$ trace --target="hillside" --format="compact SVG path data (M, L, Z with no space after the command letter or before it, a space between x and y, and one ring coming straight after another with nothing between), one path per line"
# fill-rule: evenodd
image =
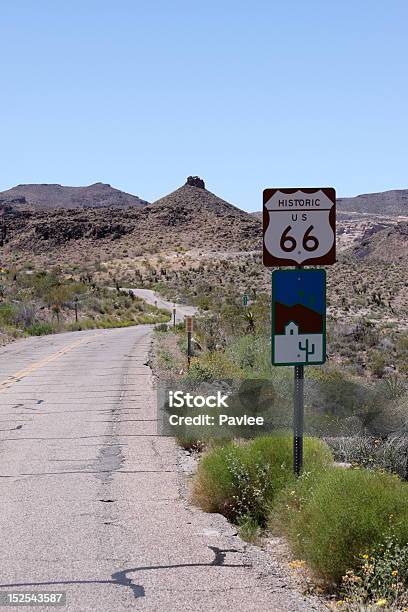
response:
M338 219L353 219L357 220L362 216L375 216L396 217L400 216L404 217L408 217L408 189L402 190L390 190L385 192L364 194L353 197L337 198L337 213ZM257 211L250 214L262 221L262 211Z
M198 248L214 251L236 250L241 251L261 247L261 224L247 213L240 210L202 187L188 182L180 188L152 204L140 207L111 207L108 212L102 207L74 209L56 208L47 210L43 208L24 210L11 204L4 207L6 234L3 256L5 260L18 257L26 261L27 254L44 263L50 261L69 264L91 259L106 261L123 255L135 257L161 252L173 252L178 249L188 250Z
M390 227L383 227L379 225L377 231L366 232L361 241L353 250L353 255L359 259L367 259L375 261L390 262L408 262L408 222L402 222Z
M385 192L364 194L353 197L337 199L338 212L350 212L373 215L396 216L408 216L408 189L402 190L390 190Z
M150 223L154 223L158 227L178 227L182 232L180 238L192 246L204 246L203 243L225 250L231 249L244 250L252 247L251 240L261 240L261 224L249 214L227 202L206 189L202 180L202 187L192 183L199 177L189 177L186 184L173 192L149 205L142 211L142 215L148 215Z
M28 208L11 205L4 206L5 234L4 247L0 248L0 267L32 267L44 271L59 266L70 275L91 274L95 281L112 285L117 282L126 287L155 287L173 299L187 297L194 300L198 294L206 294L210 301L229 294L257 291L270 291L270 272L261 263L262 223L256 217L237 208L206 189L203 181L197 177L189 177L183 186L153 203L140 207L127 207L58 209ZM390 302L396 316L407 317L408 297L406 290L408 263L408 240L407 225L395 218L380 219L368 216L356 221L338 221L338 263L330 267L328 278L331 308L337 317L367 316L370 312L381 318L388 315L382 304ZM379 304L379 293L384 301Z
M50 209L55 208L69 209L80 208L105 208L110 207L121 208L134 207L139 208L149 204L145 200L112 187L108 184L98 183L89 186L79 187L64 186L57 184L27 184L19 185L8 190L0 192L0 204L7 201L18 208Z

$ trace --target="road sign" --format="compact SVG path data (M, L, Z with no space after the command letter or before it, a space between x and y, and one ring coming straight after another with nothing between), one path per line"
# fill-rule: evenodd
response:
M248 304L248 295L244 294L242 298L242 302L243 306L247 306Z
M192 332L193 330L193 316L185 316L186 331L188 332Z
M329 265L335 263L335 209L336 203L335 190L331 188L276 188L263 190L263 225L264 231L263 264L269 267L295 265Z
M326 336L326 270L300 270L275 270L272 275L272 364L277 365L309 365L325 363Z

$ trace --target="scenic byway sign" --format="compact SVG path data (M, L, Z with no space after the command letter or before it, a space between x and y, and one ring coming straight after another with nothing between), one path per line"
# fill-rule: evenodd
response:
M335 215L336 197L334 188L276 188L263 190L263 229L264 237L263 260L264 265L270 267L296 265L329 265L335 263Z
M326 273L324 269L310 270L275 270L272 275L272 365L313 365L325 363L326 329Z

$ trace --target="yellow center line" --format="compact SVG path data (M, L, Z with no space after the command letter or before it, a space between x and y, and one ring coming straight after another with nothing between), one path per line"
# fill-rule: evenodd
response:
M37 362L32 363L31 365L24 369L9 377L0 383L0 392L4 391L23 378L31 374L42 367L58 359L67 353L78 347L86 341L98 336L98 334L93 334L92 336L88 336L67 345L55 353Z

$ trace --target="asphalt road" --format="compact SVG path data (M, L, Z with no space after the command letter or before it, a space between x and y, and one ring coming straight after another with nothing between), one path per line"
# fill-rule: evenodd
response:
M311 610L310 602L288 587L275 565L265 565L262 554L246 546L222 517L203 513L189 505L182 494L176 447L172 439L157 436L155 394L147 361L152 327L140 326L132 328L68 333L19 341L0 349L0 591L66 591L68 611L118 612L123 610L176 611L190 609L198 611L278 611ZM29 607L34 610L51 610L46 606Z
M178 304L164 300L160 295L152 290L148 289L140 289L135 288L131 289L124 289L128 291L132 291L134 295L141 298L150 304L155 305L159 308L169 309L172 313L173 307L174 305L176 309L176 322L180 322L184 321L184 317L190 315L195 315L197 311L197 307Z

